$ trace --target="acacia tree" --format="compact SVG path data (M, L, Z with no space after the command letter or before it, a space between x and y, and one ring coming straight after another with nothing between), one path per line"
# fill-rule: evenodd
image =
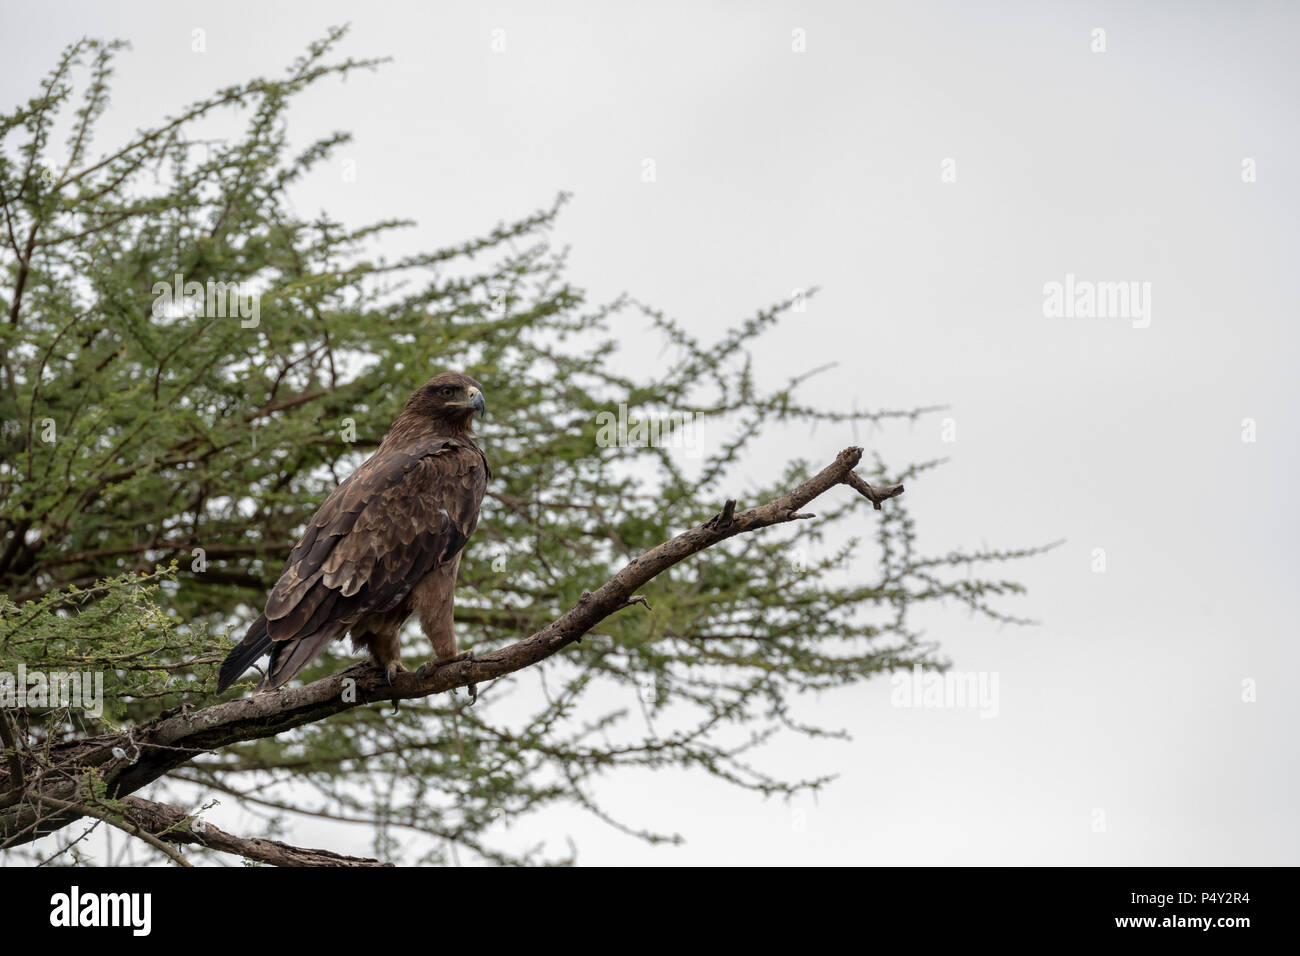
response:
M29 697L0 712L0 846L23 859L84 860L87 829L118 827L143 854L296 864L448 861L567 862L574 850L516 837L529 814L567 802L650 841L679 839L609 814L592 793L596 778L628 768L692 768L768 796L824 787L831 777L792 780L760 770L756 753L772 735L836 733L795 719L790 708L800 693L854 684L896 669L944 664L908 623L914 605L953 601L997 620L1016 620L988 603L1021 587L963 571L1033 554L1035 549L922 555L900 490L934 462L889 471L877 457L859 477L860 448L825 462L793 461L756 481L743 471L753 440L774 423L911 420L932 410L844 412L802 404L796 379L771 392L756 385L747 348L792 306L767 307L715 342L702 342L668 316L627 298L594 306L566 279L564 258L545 239L565 200L455 247L390 261L374 253L401 219L356 227L292 212L294 184L349 138L340 132L292 153L284 119L293 96L312 84L378 63L329 57L343 31L334 30L280 76L223 89L92 160L92 131L107 105L116 44L87 40L69 47L34 98L0 117L0 308L0 672L101 674L105 686L102 714ZM259 609L302 525L327 492L376 446L410 390L441 369L462 370L486 384L493 411L480 433L496 474L461 570L455 618L476 660L410 671L389 686L371 666L326 654L296 687L250 698L248 679L218 703L214 667ZM373 861L273 841L303 815L371 826ZM634 379L611 371L620 322L649 324L672 354ZM211 295L158 300L174 279L256 294L257 316L212 307ZM638 441L665 419L711 423L723 439L684 456L679 441ZM264 815L264 835L231 835L203 821L201 808L220 798ZM204 141L204 124L225 110L247 120L240 137ZM608 418L623 409L633 434L612 434ZM409 634L408 661L429 653L419 634ZM443 693L477 681L479 702ZM59 122L71 123L66 149L51 141Z

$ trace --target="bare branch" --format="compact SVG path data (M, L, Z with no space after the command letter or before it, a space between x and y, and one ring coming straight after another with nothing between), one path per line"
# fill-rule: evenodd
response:
M647 604L637 590L661 573L693 555L737 535L809 517L800 509L836 485L845 484L864 494L878 511L883 501L902 493L902 485L874 488L852 472L862 457L862 448L849 447L830 464L786 494L757 507L737 512L735 500L728 500L719 514L634 558L607 582L582 596L574 607L534 634L508 646L449 661L429 662L416 670L397 674L390 685L382 671L367 663L354 665L335 675L298 687L289 687L217 704L200 710L168 714L125 732L64 743L51 748L51 763L30 773L26 790L66 801L67 811L47 818L40 813L41 798L0 797L0 836L12 844L23 843L58 829L81 816L83 809L73 801L78 773L94 768L115 798L133 793L197 755L240 742L268 737L368 703L422 698L461 687L491 681L540 662L582 638L608 616L634 603Z
M882 487L872 486L854 473L850 472L845 482L871 501L875 510L881 510L883 501L901 494L904 490L904 486L900 484Z
M113 813L85 803L66 801L46 796L37 796L36 800L43 804L55 807L66 812L74 812L99 819L149 844L180 866L187 867L193 866L175 850L146 829L121 815Z
M131 821L161 840L179 844L193 844L281 867L335 866L340 867L379 867L392 865L374 859L345 856L327 850L297 847L279 841L256 838L249 839L235 836L201 820L197 820L180 808L131 796L122 801L129 807Z

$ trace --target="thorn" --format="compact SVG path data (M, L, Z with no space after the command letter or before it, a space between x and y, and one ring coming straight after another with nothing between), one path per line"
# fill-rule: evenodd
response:
M712 518L706 523L706 527L715 530L722 530L728 528L734 521L734 513L736 506L736 501L733 499L728 499L725 503L723 510Z
M639 604L643 606L649 611L654 611L646 598L642 595L633 595L626 600L620 609L629 607L633 604Z

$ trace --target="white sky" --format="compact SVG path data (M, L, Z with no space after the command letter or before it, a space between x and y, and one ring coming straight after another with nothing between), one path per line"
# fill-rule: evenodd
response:
M1300 663L1294 625L1297 299L1297 10L1286 4L1003 3L997 12L954 3L601 4L4 2L0 92L6 107L31 95L63 46L82 35L129 38L99 149L224 84L279 70L331 24L354 22L342 52L396 62L309 93L292 115L297 138L349 128L358 181L344 184L334 165L303 185L298 211L322 209L353 223L404 215L420 221L389 254L460 241L574 191L555 238L572 245L571 278L599 301L626 290L709 336L798 287L822 287L806 313L760 342L754 354L764 381L837 360L804 394L821 405L897 408L948 402L958 440L942 441L941 416L860 436L894 463L950 455L951 463L908 488L909 503L930 550L1068 542L1050 555L1005 570L1032 590L1007 609L1044 621L1037 629L989 628L955 610L926 618L957 670L998 673L999 716L983 720L975 709L911 710L891 707L888 679L805 702L808 716L852 730L852 743L792 741L767 750L762 765L788 775L842 774L819 801L765 802L699 775L611 777L599 794L623 820L684 834L685 847L647 847L574 810L528 820L523 838L578 841L581 863L1297 864L1297 704L1285 685ZM1043 285L1066 278L1151 283L1150 327L1122 318L1045 318ZM854 438L847 427L775 435L767 465L789 455L825 461ZM1242 159L1254 159L1258 181L1242 183ZM206 30L206 53L191 52L193 29ZM1093 548L1105 548L1106 573L1093 573ZM806 53L791 51L794 29L806 30ZM1093 29L1105 29L1106 52L1092 53ZM1258 440L1242 442L1244 418L1255 419ZM1256 680L1256 703L1242 702L1245 679ZM642 182L644 159L654 159L657 182ZM955 160L956 182L940 181L946 158ZM492 52L493 30L504 29L505 53Z

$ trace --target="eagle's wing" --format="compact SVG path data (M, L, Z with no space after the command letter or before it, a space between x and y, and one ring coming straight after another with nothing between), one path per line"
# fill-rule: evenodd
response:
M265 610L220 668L219 692L226 690L261 654L271 651L266 684L279 687L301 671L331 641L341 636L363 615L395 609L423 577L440 564L452 561L476 526L488 475L486 459L474 443L458 438L435 438L379 451L336 489L311 519L268 600Z

